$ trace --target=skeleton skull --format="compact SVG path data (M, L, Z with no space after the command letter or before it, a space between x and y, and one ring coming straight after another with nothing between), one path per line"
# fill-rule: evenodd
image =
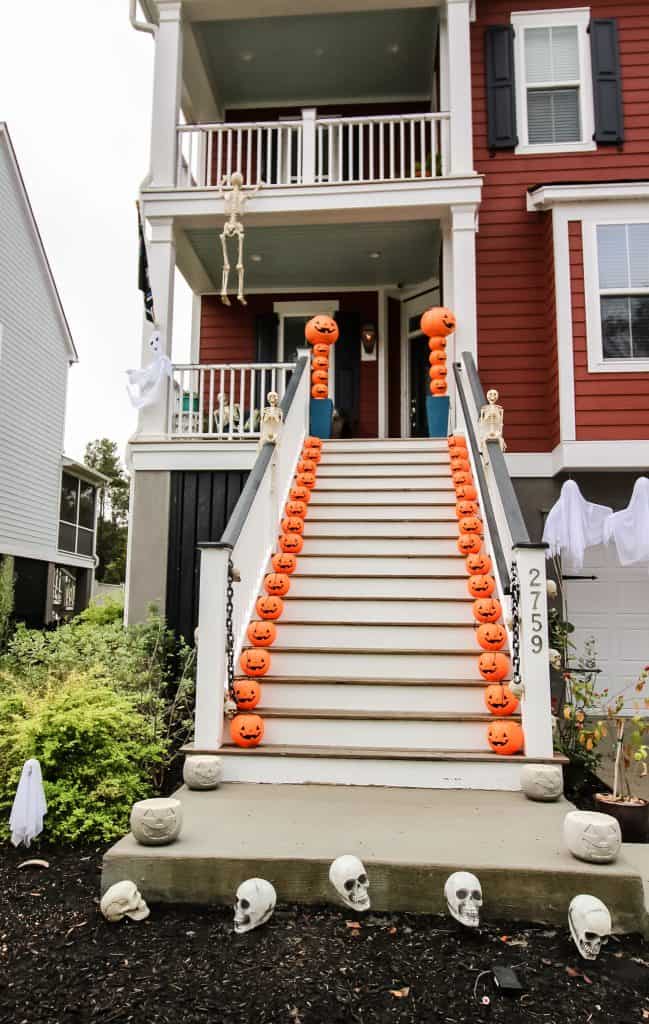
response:
M342 855L332 862L329 872L329 880L346 906L362 913L370 909L370 900L368 891L370 883L363 863L355 855Z
M580 811L570 811L564 819L563 834L565 843L572 855L581 860L596 863L611 863L617 858L621 845L621 832L619 823L612 816L596 812Z
M276 904L276 892L272 884L261 878L252 878L242 883L237 890L234 908L234 930L236 934L242 934L262 925L268 921L272 915Z
M194 790L208 790L216 788L221 781L223 768L221 758L213 755L192 755L186 757L183 767L183 779L188 788Z
M452 874L445 883L444 893L449 911L454 918L462 924L468 927L478 927L480 922L480 909L483 903L483 899L481 885L477 877L469 872L460 871Z
M136 921L141 921L148 917L150 912L148 907L133 881L125 880L114 884L106 892L100 901L100 911L109 922L117 922L126 917Z
M592 960L596 959L611 933L612 927L611 916L605 904L597 898L590 895L581 894L574 897L570 904L568 914L569 925L571 934L581 956L585 959Z
M131 812L130 820L131 830L136 841L142 845L165 845L171 843L177 839L182 825L182 808L179 800L172 798L152 798L134 803Z

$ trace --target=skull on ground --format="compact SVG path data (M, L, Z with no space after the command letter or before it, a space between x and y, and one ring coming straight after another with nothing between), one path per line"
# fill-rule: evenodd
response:
M465 871L458 871L449 876L445 884L444 892L449 912L459 922L467 927L478 927L480 922L480 912L483 902L482 888L478 878L474 875Z
M357 911L364 912L370 908L369 887L370 883L364 866L358 857L351 855L342 855L332 862L329 872L329 878L332 885L339 895L345 905Z
M570 931L574 941L582 958L595 961L601 951L602 946L607 942L612 930L612 923L610 914L605 904L597 898L586 894L581 894L574 897L569 906L568 916Z
M271 883L261 878L252 878L243 882L237 890L234 906L234 930L236 934L242 934L262 925L268 921L272 915L276 904L276 891Z
M100 908L102 914L109 922L117 922L128 916L131 920L141 921L148 917L150 912L135 883L129 880L123 880L111 886L101 899Z

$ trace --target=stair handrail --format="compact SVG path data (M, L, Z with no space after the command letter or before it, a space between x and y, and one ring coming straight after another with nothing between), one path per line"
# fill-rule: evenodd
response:
M309 372L310 356L308 351L300 349L295 369L280 405L284 420L279 442L263 444L220 540L201 543L198 638L194 750L214 752L222 745L224 701L227 685L226 604L230 563L236 574L232 617L234 656L236 662L242 647L246 628L277 536L279 524L309 423L310 377Z

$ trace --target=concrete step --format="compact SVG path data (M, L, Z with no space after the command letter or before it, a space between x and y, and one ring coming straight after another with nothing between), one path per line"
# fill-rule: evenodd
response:
M461 599L468 598L466 579L462 574L452 578L421 576L405 577L399 574L390 575L340 576L307 575L297 572L291 577L290 593L291 597L332 597L343 598L350 597L361 598L408 597L432 599Z
M423 712L480 714L485 712L484 697L484 682L480 680L430 680L411 682L407 680L381 681L346 680L342 679L323 681L319 679L301 676L298 681L267 676L261 680L263 707L290 710L300 706L314 709L335 707L342 711L364 713L374 711L405 713Z
M455 494L451 481L441 481L435 488L407 490L398 486L380 489L363 487L358 484L355 490L347 487L343 490L329 488L319 481L313 490L309 506L309 513L317 506L364 506L372 509L370 518L375 518L374 509L378 506L387 505L403 514L409 507L449 505L455 506Z
M322 494L317 501L315 490L310 503L306 522L309 527L313 521L324 521L338 523L361 520L366 521L370 518L375 524L388 520L402 525L414 521L424 522L429 530L438 520L454 524L457 533L457 519L455 513L455 501L451 502L450 497L440 493L439 500L418 504L378 503L369 499L359 500L357 496L354 501L325 501Z
M304 576L321 575L336 578L351 576L379 576L410 577L415 576L469 579L462 556L458 553L445 555L401 554L355 554L348 552L327 555L319 554L308 554L303 551L298 560L298 566L292 577L292 581Z
M474 650L479 653L479 649L475 639L475 631L469 619L463 625L425 626L381 624L366 625L348 624L341 628L340 624L327 625L319 622L301 625L292 624L283 617L278 621L276 647L280 648L337 647L342 650L358 648L375 649L405 648L415 650Z
M289 649L273 647L271 654L270 676L291 677L297 680L302 676L320 677L324 680L339 679L357 680L361 678L376 680L381 679L390 681L402 679L428 681L432 678L463 679L479 678L477 666L479 651L471 649L458 653L451 651L443 653L432 651L387 650L375 651L368 649L351 650L322 648L301 648Z
M376 594L339 597L327 596L298 597L293 588L288 597L284 599L284 612L280 620L281 624L288 624L295 621L342 624L350 623L399 623L421 625L459 624L464 625L472 621L469 593L457 598L441 599L397 598L391 596L380 599Z
M414 449L404 452L397 452L369 450L362 453L332 451L325 447L322 451L319 469L339 467L341 472L347 472L346 467L363 470L370 474L374 472L401 473L411 468L421 470L422 467L445 467L449 470L450 458L447 449L419 452Z
M389 494L396 492L411 494L439 490L450 491L453 487L452 479L449 472L434 474L429 471L399 476L391 475L330 475L324 471L318 473L314 494L337 492L377 492Z
M304 536L304 545L300 560L316 555L337 557L369 555L382 557L399 556L407 558L411 556L450 557L454 558L458 553L456 539L453 535L443 538L417 537L403 535L399 537L382 536L310 536L310 531L307 526Z
M402 539L419 538L426 539L451 538L455 544L458 534L457 520L453 510L449 507L446 518L442 518L439 510L432 510L435 514L435 518L408 520L402 518L371 520L357 518L327 519L322 517L323 510L318 514L307 515L304 534L305 542L312 537L333 538L336 542L339 538L354 539L365 539L398 538Z

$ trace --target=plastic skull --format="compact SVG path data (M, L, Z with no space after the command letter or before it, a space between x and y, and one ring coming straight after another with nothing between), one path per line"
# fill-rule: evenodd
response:
M344 904L352 909L361 912L367 911L370 907L369 888L370 883L364 866L358 857L351 855L342 855L332 862L329 872L329 878L332 885L340 896Z
M478 878L469 872L459 871L450 875L445 884L444 893L449 911L454 918L466 927L478 927L480 922L480 912L483 902L482 889Z
M100 911L109 922L117 922L126 917L136 921L141 921L149 916L150 910L140 893L135 883L129 880L125 880L114 884L107 890L100 902Z
M609 911L605 904L597 898L590 895L581 894L574 897L569 906L568 918L571 935L583 959L593 960L597 958L603 945L607 942L612 930L612 923Z
M237 890L234 908L234 930L236 934L242 934L262 925L268 921L272 915L276 904L276 891L271 883L261 878L252 878L243 882Z

